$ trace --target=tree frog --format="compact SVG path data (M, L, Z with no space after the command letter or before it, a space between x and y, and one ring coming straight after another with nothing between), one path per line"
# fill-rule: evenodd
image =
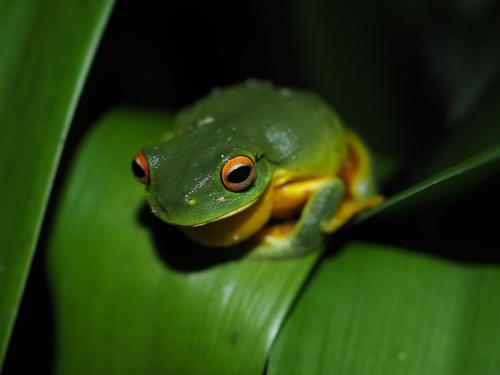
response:
M258 257L283 257L301 254L317 247L324 239L324 235L335 231L354 215L381 202L381 196L377 195L373 179L370 154L361 140L353 131L346 129L336 112L322 99L310 92L277 87L257 81L216 90L181 112L174 121L174 132L167 134L163 142L145 145L132 161L132 169L136 178L146 186L149 204L153 213L166 223L177 226L194 241L209 247L230 247L243 243L252 248L250 255Z

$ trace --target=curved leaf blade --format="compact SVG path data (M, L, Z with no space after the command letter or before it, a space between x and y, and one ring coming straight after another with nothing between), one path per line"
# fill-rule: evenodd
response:
M445 142L441 143L437 152L430 153L420 168L414 171L411 181L414 185L390 197L380 206L357 217L355 222L359 222L380 213L386 214L405 213L409 210L428 208L430 203L446 200L450 201L472 188L477 187L485 180L497 174L500 168L500 134L499 130L500 116L498 104L500 97L500 79L497 79L483 95L482 100L476 104L473 110L463 118L459 128L455 130Z
M90 2L53 0L40 3L27 0L11 1L0 1L0 106L0 122L2 129L0 159L2 183L0 187L0 203L2 210L0 221L0 237L2 241L0 252L0 358L1 365L28 272L65 135L97 44L113 2L109 0Z
M323 262L279 335L270 357L269 374L407 374L492 374L500 372L500 302L498 298L498 288L500 284L500 266L475 266L455 264L382 245L357 243L349 245L336 257Z
M170 118L129 112L118 112L104 119L95 129L84 144L71 171L49 245L50 271L55 298L58 339L55 370L60 373L165 373L218 374L225 373L254 374L262 371L271 344L289 307L320 252L297 258L278 261L236 260L193 267L201 259L214 257L203 253L191 254L188 243L183 243L184 236L159 221L153 220L150 212L144 213L145 196L144 187L132 179L130 162L135 152L144 144L158 141L171 123ZM184 263L174 260L179 254Z
M500 111L499 107L500 99L500 74L498 74L495 80L489 81L489 87L485 89L480 98L471 109L472 110L463 115L460 122L455 123L451 128L447 137L439 145L439 147L426 158L424 163L413 173L412 180L416 181L453 165L463 160L478 154L482 151L496 147L500 145Z
M377 207L371 210L361 214L354 219L354 223L359 223L373 216L380 214L407 212L410 209L414 209L418 206L426 205L445 195L448 199L452 197L466 189L476 185L484 178L495 175L500 169L500 145L491 148L475 156L453 166L389 198ZM459 186L458 190L453 187Z

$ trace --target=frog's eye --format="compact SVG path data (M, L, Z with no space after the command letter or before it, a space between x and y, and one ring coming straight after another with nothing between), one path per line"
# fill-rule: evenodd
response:
M150 177L149 172L148 164L147 163L143 153L142 152L138 152L135 156L132 162L132 171L135 177L142 183L148 186Z
M231 191L238 192L245 190L253 183L256 174L254 161L246 156L236 156L225 163L221 172L221 178L225 187Z

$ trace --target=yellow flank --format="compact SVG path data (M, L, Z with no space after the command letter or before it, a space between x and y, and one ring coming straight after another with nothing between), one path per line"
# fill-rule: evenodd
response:
M368 185L367 176L371 176L371 157L368 151L359 138L354 132L348 132L348 140L349 148L352 152L351 156L352 160L348 160L348 176L344 176L349 180L348 183L349 194L352 199L361 199L368 195L367 189L371 188Z
M292 217L301 209L311 196L319 190L329 178L315 178L293 182L286 183L286 184L274 187L273 192L272 217L278 219L287 219Z
M180 227L187 235L208 246L219 247L230 246L249 238L260 230L270 219L272 210L272 190L269 186L263 195L252 205L243 211L229 217L200 226L194 227Z
M327 233L332 233L342 226L355 215L368 209L376 207L383 201L383 197L379 195L372 195L372 183L370 179L371 173L371 161L368 151L356 134L350 131L348 135L349 152L343 170L340 171L340 176L346 185L346 195L334 217L322 225L322 230Z

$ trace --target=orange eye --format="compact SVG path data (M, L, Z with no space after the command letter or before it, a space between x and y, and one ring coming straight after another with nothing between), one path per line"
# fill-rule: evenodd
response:
M147 163L143 153L142 152L138 152L135 156L132 162L132 171L137 180L146 185L148 185L150 177L149 172L148 164Z
M245 190L253 183L256 173L254 162L247 156L236 156L225 163L221 172L221 178L225 187L231 191L238 192Z

